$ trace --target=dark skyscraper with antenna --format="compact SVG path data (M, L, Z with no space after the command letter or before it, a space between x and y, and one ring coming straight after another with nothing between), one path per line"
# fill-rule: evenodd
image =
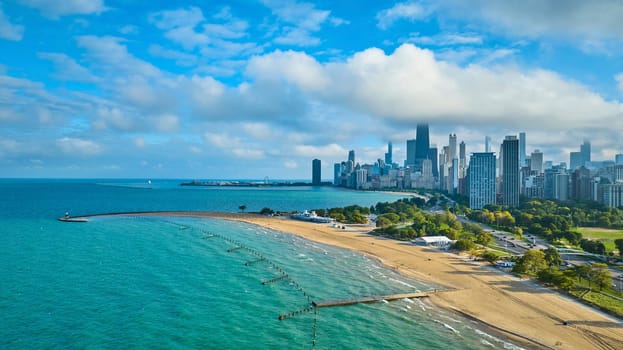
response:
M422 171L422 161L429 158L429 150L430 146L429 137L429 126L425 123L421 124L417 124L416 133L416 144L415 155L416 161L415 163L416 171Z

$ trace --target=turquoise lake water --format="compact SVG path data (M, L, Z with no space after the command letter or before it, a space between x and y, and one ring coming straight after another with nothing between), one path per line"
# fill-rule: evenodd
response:
M152 180L152 184L137 180L0 180L0 349L118 349L123 348L200 349L518 349L515 345L479 330L478 325L419 300L404 300L321 309L278 321L278 316L309 307L310 300L331 300L355 297L431 290L437 287L402 276L362 255L251 225L211 219L123 217L98 217L87 223L61 223L55 219L68 211L73 215L126 211L184 210L236 211L245 204L250 212L266 207L283 211L333 207L354 204L369 206L379 201L393 201L401 196L378 193L348 191L330 188L198 188L180 187L177 180ZM284 274L289 277L273 283L261 284Z

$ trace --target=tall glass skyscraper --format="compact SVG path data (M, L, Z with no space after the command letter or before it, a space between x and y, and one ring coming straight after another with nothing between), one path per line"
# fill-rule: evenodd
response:
M429 128L428 124L422 123L417 125L416 129L416 133L415 162L415 170L422 172L422 162L429 157L429 150L430 146L429 135Z
M468 191L470 207L472 209L480 209L489 204L496 204L496 159L494 154L490 152L483 152L481 153L473 153L470 158L468 171L469 185L469 189Z
M526 134L525 132L521 132L520 134L519 132L519 163L520 167L521 167L525 166L526 150Z
M321 185L321 160L317 159L313 159L312 164L312 184L313 186L317 186Z
M519 141L516 136L506 136L506 137L502 144L501 149L503 154L502 165L503 172L502 177L502 204L512 207L519 206L520 183L519 145Z
M385 152L385 164L391 166L393 162L393 158L392 154L393 152L392 145L392 141L388 142L388 150L386 154Z
M582 161L582 162L581 166L585 166L586 162L590 162L591 160L591 145L589 141L585 140L584 140L583 144L580 146L580 150Z

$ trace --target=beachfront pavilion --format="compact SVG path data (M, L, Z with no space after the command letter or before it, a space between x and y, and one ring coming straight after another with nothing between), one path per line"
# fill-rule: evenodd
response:
M444 248L451 244L453 242L448 237L444 236L422 236L424 237L419 237L412 241L415 244L419 246L431 246L440 248Z

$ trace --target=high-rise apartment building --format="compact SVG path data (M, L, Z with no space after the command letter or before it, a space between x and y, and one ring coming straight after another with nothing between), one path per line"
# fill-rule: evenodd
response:
M438 159L438 150L436 145L432 145L434 146L429 147L428 159L430 159L432 163L432 165L433 177L438 178L439 174Z
M486 153L491 152L490 145L491 141L491 137L489 136L485 136L485 151Z
M583 158L581 152L570 152L570 168L572 171L584 165L583 162Z
M591 161L591 145L589 141L585 140L584 140L583 144L580 147L580 151L582 158L582 162L584 162L580 165L582 166L586 165L586 163Z
M464 141L460 141L462 142L459 145L459 178L461 179L465 177L466 175L465 170L467 165L466 162L466 145Z
M334 180L333 184L336 186L341 186L342 184L343 163L334 163Z
M312 184L313 186L317 186L321 185L321 160L317 159L313 159L312 164Z
M406 141L406 158L404 166L406 167L410 167L413 173L416 161L416 139L411 139Z
M520 184L519 163L519 141L516 136L506 136L501 147L504 156L502 163L502 204L512 207L515 207L519 205Z
M570 195L572 199L577 201L584 200L591 200L593 197L591 174L589 170L583 166L573 171L571 178L571 193Z
M538 149L531 153L530 161L530 165L531 171L535 172L537 175L543 173L543 153Z
M519 135L519 160L520 168L524 166L525 166L526 152L526 133L524 132L520 132Z
M496 159L494 154L490 152L484 152L482 153L472 153L470 158L468 171L469 185L469 190L468 191L470 207L472 209L480 209L489 204L496 204Z
M451 163L453 159L457 158L457 139L456 134L450 134L449 137L449 142L448 146L449 148L449 152L447 156L447 163Z
M348 156L348 161L352 161L353 164L357 163L355 161L355 152L354 150L350 150Z

